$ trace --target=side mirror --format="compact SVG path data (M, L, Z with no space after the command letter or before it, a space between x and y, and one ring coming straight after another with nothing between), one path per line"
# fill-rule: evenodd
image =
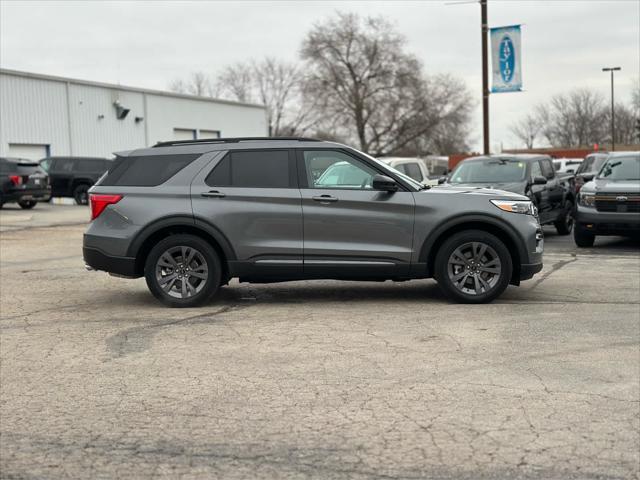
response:
M373 177L372 184L373 190L378 190L390 192L394 192L399 189L398 185L395 180L387 176L378 174Z
M584 180L585 183L593 180L595 176L595 174L593 173L588 173L584 174L577 175L580 177Z
M442 176L438 178L438 182L439 186L440 184L444 184L446 182L447 178L446 176Z
M534 178L533 176L532 183L534 185L543 185L547 184L547 180L545 177L541 176L535 176Z

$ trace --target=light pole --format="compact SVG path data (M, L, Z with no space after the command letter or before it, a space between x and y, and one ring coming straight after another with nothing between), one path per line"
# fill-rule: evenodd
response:
M482 49L482 95L483 117L483 151L484 155L490 155L489 114L489 87L488 54L488 23L487 0L480 0L481 12L481 31L482 39L481 43Z
M615 152L615 128L614 105L614 71L620 71L622 67L607 67L602 69L603 72L610 72L611 76L611 137L612 135L611 142L611 150Z

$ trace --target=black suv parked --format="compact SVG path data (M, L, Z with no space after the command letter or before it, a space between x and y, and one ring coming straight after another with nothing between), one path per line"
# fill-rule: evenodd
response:
M113 161L105 158L81 157L48 157L39 161L42 168L49 173L52 190L52 196L57 197L73 197L78 204L84 205L88 204L88 198L87 191L109 168Z
M0 208L6 203L17 202L22 209L30 209L34 207L38 201L49 201L51 194L48 178L46 174L37 163L26 159L0 157Z

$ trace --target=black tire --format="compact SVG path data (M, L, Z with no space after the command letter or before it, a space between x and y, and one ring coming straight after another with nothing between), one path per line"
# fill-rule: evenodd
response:
M79 184L74 188L73 193L73 197L75 201L78 205L88 205L88 191L91 185L83 184Z
M32 200L20 200L19 202L18 200L18 205L23 209L30 209L34 208L37 203L36 201Z
M581 248L588 248L593 247L595 239L595 235L592 233L584 230L577 225L574 230L574 240L576 245Z
M156 298L169 307L193 307L201 305L210 300L217 292L220 286L222 270L220 258L212 246L200 237L186 234L178 234L164 238L153 247L147 257L144 270L146 282L149 289ZM187 250L187 259L192 248L195 252L189 266L182 263L185 257L178 253L184 246ZM166 253L176 262L174 268L159 258ZM195 277L197 268L203 262L206 278ZM180 292L178 292L178 282L180 282ZM173 254L168 252L175 249ZM165 280L162 287L161 280ZM181 293L182 297L175 297ZM190 273L189 268L194 268ZM166 264L168 268L161 266ZM186 292L188 296L184 296Z
M435 269L435 277L440 287L449 298L461 303L486 303L492 301L504 292L510 282L513 270L513 262L509 251L503 242L496 236L487 232L479 230L468 230L454 234L443 243L436 254ZM465 258L464 264L460 262L451 263L456 251L464 253L464 249L471 245L475 253L477 243L488 246L481 254L481 246L476 253L480 253L479 260L472 258ZM491 274L482 269L493 264L498 268L489 267L489 270L499 270ZM467 285L475 286L476 293L466 292L462 289L470 290ZM456 283L453 279L463 274L462 280ZM489 260L496 257L499 261ZM481 291L477 293L478 285ZM471 268L476 271L467 271ZM485 283L489 288L484 287Z
M574 227L575 220L574 219L574 207L573 203L569 200L567 200L562 214L560 218L553 223L559 235L569 235L572 231Z

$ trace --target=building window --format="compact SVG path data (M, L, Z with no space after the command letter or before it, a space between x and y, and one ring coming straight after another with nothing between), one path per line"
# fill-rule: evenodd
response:
M193 140L197 138L196 131L197 130L192 129L188 129L174 128L173 133L174 131L174 140Z
M201 139L214 139L221 138L221 132L218 130L206 130L200 129L199 131L198 138Z

